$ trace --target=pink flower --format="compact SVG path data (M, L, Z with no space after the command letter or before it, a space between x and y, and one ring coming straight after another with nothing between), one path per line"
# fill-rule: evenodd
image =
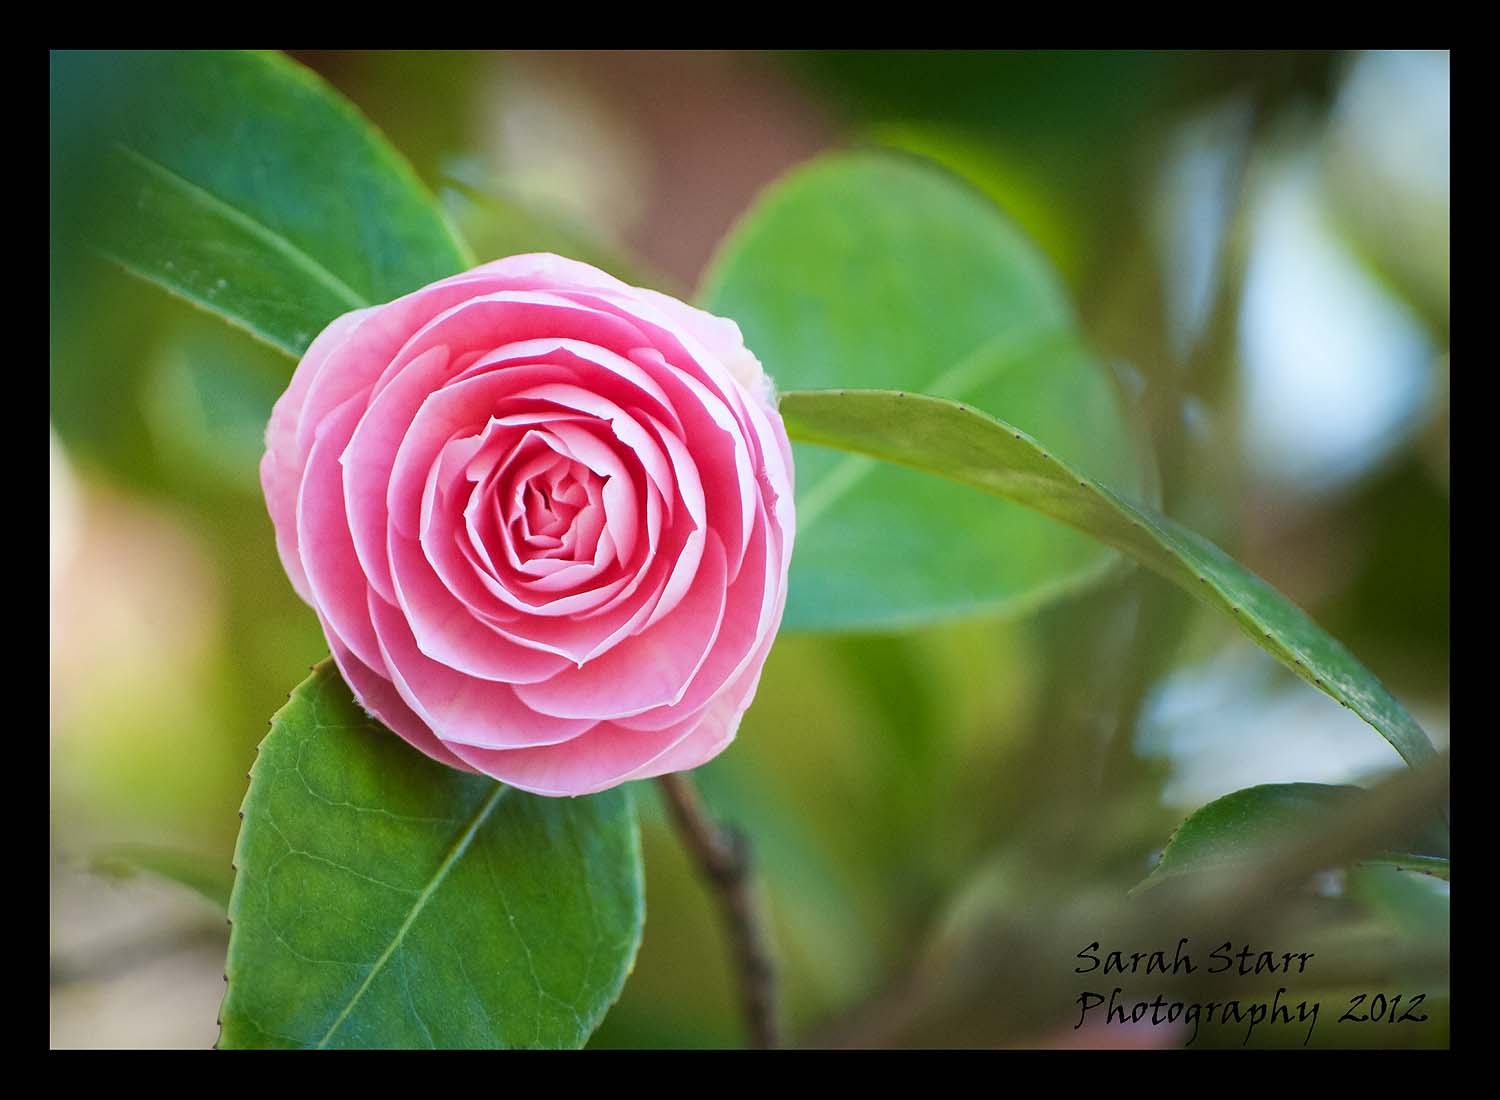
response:
M703 764L734 739L783 613L794 528L792 453L767 380L735 324L557 255L535 254L506 258L333 321L309 347L271 417L260 474L282 561L297 592L317 611L338 666L363 707L434 759L543 795L576 795Z

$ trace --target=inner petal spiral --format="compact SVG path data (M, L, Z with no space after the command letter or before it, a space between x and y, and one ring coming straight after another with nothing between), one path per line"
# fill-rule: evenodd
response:
M502 512L503 528L518 568L544 576L569 563L594 563L604 522L602 498L606 480L579 462L552 451L550 461L542 455L540 468L514 480L508 493L498 496L493 506Z

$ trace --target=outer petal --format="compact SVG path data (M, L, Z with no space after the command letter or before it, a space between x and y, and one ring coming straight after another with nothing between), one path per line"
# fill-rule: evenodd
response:
M423 721L402 700L390 680L366 666L345 647L330 636L332 655L346 682L364 709L423 753L447 765L466 771L477 771L443 744Z
M372 309L363 309L346 314L333 321L311 344L296 368L288 388L275 403L266 431L266 450L260 465L261 482L268 510L275 529L278 552L294 588L304 601L314 604L297 551L296 504L307 453L298 449L297 434L306 394L331 353L340 346Z
M649 303L693 336L717 358L746 392L774 406L774 395L770 380L758 359L746 348L741 330L735 321L714 315L655 291L643 288L632 288L634 295Z
M513 686L468 676L433 661L420 652L400 611L371 592L371 614L389 675L403 701L452 748L463 744L494 748L556 744L572 739L596 724L592 719L560 718L536 712L519 699Z

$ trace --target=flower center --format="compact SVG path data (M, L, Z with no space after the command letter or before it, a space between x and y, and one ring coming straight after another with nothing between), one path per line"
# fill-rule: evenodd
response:
M464 532L473 556L496 580L507 584L506 575L537 582L571 566L584 566L591 575L614 559L607 540L600 542L606 523L604 496L610 478L597 473L562 449L555 439L543 433L527 433L518 443L512 437L509 449L493 436L469 461L466 474L473 487L464 511ZM577 569L564 575L577 578Z
M541 558L572 561L591 560L597 543L597 530L592 530L590 510L597 511L606 480L574 461L563 459L545 471L529 477L515 486L505 525L518 559L523 563ZM579 535L587 537L588 545L580 545Z

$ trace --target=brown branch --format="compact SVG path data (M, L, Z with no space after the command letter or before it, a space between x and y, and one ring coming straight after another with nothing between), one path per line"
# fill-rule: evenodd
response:
M721 827L711 819L697 789L687 773L674 773L657 778L673 824L701 873L715 891L727 925L751 1047L771 1050L779 1045L775 976L763 921L753 898L749 842L739 829Z

